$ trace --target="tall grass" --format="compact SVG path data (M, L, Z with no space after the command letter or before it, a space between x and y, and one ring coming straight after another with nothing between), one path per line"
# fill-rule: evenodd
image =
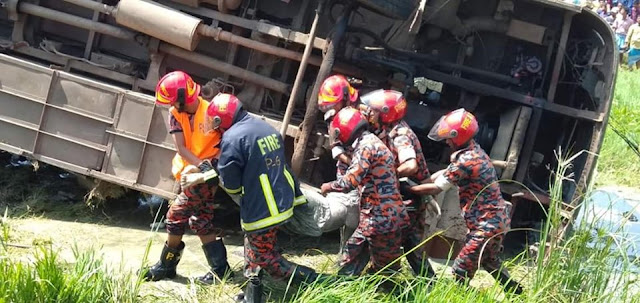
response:
M555 174L556 178L551 185L551 203L547 212L547 219L541 232L541 243L550 243L541 247L537 256L524 256L526 260L517 266L527 268L528 273L523 281L525 292L520 295L505 293L501 285L497 283L487 289L479 289L459 284L451 278L439 273L439 278L430 284L427 279L410 277L397 277L392 280L392 290L384 286L385 278L380 276L361 276L354 281L338 281L312 284L299 290L292 301L297 302L322 303L335 302L470 302L494 302L498 301L519 302L640 302L640 296L632 291L635 280L631 261L626 257L627 248L616 240L617 236L597 229L597 222L588 222L575 227L572 233L565 235L562 241L557 230L563 230L562 203L562 182L571 181L567 172L571 165L571 159L564 159L559 155L560 160Z
M614 99L609 122L598 162L598 169L599 175L597 179L597 184L612 184L623 185L640 188L640 178L637 177L637 172L640 171L640 159L620 136L613 131L614 127L618 129L626 136L637 144L640 143L640 71L630 71L623 69L619 69L614 95Z
M138 276L122 268L114 269L108 268L102 260L101 256L96 255L94 249L84 252L74 249L74 260L71 264L63 262L57 252L48 246L41 246L36 249L32 256L32 261L20 259L10 254L8 250L3 249L0 253L0 302L22 303L77 302L137 302L141 281Z

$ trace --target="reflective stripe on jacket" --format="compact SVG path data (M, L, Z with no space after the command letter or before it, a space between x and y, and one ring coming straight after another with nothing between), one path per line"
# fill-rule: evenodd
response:
M171 113L182 127L186 147L197 157L202 160L215 158L219 151L218 145L220 141L220 134L217 132L211 132L207 133L205 130L206 112L210 103L199 97L199 106L193 118L193 124L195 129L192 129L189 119L189 114L184 112L180 112L174 107L169 108ZM177 152L172 161L172 173L176 180L180 179L181 173L188 164Z
M257 231L284 223L293 216L293 207L307 202L300 190L298 181L291 173L286 161L283 140L277 131L267 123L244 113L232 127L223 134L221 145L221 152L218 165L222 188L231 195L241 195L240 205L241 227L248 232Z

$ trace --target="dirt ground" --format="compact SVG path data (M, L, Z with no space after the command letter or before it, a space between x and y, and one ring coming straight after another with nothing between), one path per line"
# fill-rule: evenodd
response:
M10 253L25 256L31 255L38 245L50 245L57 250L62 258L73 262L73 247L83 250L95 249L108 264L130 271L137 271L143 262L149 266L158 260L166 235L164 228L155 231L149 226L154 220L153 212L147 207L141 206L138 201L139 194L131 191L119 198L108 200L98 207L91 209L84 204L87 189L78 185L77 178L53 167L41 167L36 173L30 165L14 166L8 165L6 154L0 160L0 211L7 209L11 243L21 247L13 247ZM206 272L208 268L198 237L188 232L184 238L186 247L179 265L177 279L143 283L141 296L144 302L231 302L234 295L239 292L245 282L242 276L243 260L242 233L239 227L237 215L224 215L216 217L221 220L225 233L224 238L230 264L236 277L213 286L200 286L190 280ZM279 242L283 255L291 261L314 268L320 272L333 273L337 270L339 239L338 233L329 233L317 238L305 237L281 233ZM275 281L267 279L266 290L269 294L270 301L284 302L295 290L289 289L287 294L287 281ZM471 284L480 287L490 287L493 282L486 272L480 272ZM432 260L435 269L446 276L450 275L445 264L446 260ZM150 240L151 246L145 261L145 254ZM167 209L161 208L159 213L162 217Z

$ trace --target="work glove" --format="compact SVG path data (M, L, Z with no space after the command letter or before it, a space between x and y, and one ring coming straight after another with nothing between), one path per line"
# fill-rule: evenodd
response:
M214 167L210 160L206 159L207 160L203 160L198 166L198 169L203 173L211 170L215 168Z
M182 174L180 184L183 189L187 188L210 181L217 182L219 176L216 170L209 163L209 168L207 171L198 173L190 173Z

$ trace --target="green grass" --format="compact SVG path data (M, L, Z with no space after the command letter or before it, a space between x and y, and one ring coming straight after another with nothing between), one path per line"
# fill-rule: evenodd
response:
M549 246L541 246L538 254L534 256L520 255L516 267L520 269L525 268L527 273L521 279L524 286L524 293L518 296L503 290L500 284L496 283L489 287L479 288L460 285L451 278L441 276L429 286L427 280L400 276L391 280L392 287L383 287L383 277L378 276L360 277L354 282L343 281L314 284L297 292L293 301L298 302L323 303L338 302L466 302L591 302L640 302L636 278L631 271L632 262L626 255L627 243L621 242L618 234L610 234L597 229L594 221L577 228L561 241L557 233L561 224L561 213L562 181L566 181L567 171L571 164L571 159L561 161L555 175L564 177L555 180L551 191L551 204L548 210L547 220L541 234L541 243L549 243Z
M619 69L615 88L613 105L608 126L598 162L598 174L596 183L602 185L614 184L640 188L640 178L638 178L637 173L640 169L640 159L622 138L612 130L612 126L618 129L637 144L640 143L640 71L630 71L623 69Z
M66 262L62 261L56 251L49 246L42 246L35 250L30 260L24 260L4 249L0 253L0 302L30 303L43 302L137 302L141 283L136 275L121 268L111 269L104 264L101 257L92 250L81 252L75 249L73 262Z
M505 292L499 283L483 283L481 287L460 285L453 280L448 272L438 271L439 280L432 281L403 274L390 278L377 275L362 276L354 280L317 283L299 289L294 287L281 289L282 283L266 290L273 293L268 302L307 302L311 303L354 302L528 302L640 302L636 277L630 270L635 261L627 258L625 243L621 243L619 235L606 233L591 226L576 230L560 242L555 232L560 223L561 178L553 184L551 192L552 202L542 234L542 243L549 243L549 247L541 246L539 254L532 256L524 254L505 264L525 287L525 293L519 296ZM96 250L80 251L76 249L72 260L63 260L50 243L38 246L26 254L11 247L12 231L6 212L0 219L0 303L9 302L127 302L156 301L166 299L170 302L226 302L234 295L240 282L204 287L191 283L183 294L169 288L164 294L140 296L140 289L144 285L136 274L129 269L107 266ZM635 175L640 169L640 160L623 139L609 128L606 133L598 164L596 185L615 184L640 188L640 179ZM640 72L619 71L610 123L635 142L640 142ZM23 213L41 213L39 201L46 199L43 191L12 191L0 190L0 202L22 201L26 208ZM22 181L17 178L0 178L1 188L11 188ZM571 161L567 161L557 169L556 176L565 176ZM475 280L489 276L480 272ZM595 247L587 246L595 241Z

